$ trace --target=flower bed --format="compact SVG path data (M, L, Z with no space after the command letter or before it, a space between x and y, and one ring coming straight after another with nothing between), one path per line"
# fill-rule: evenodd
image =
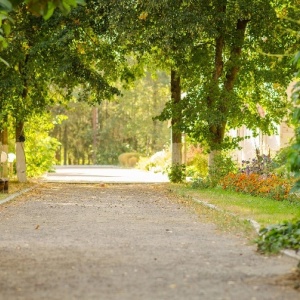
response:
M290 199L293 197L290 193L293 184L293 180L283 179L275 175L265 176L258 174L253 173L248 175L244 173L236 174L230 173L223 178L220 183L223 189L227 189L256 196L261 196L271 198L278 200Z

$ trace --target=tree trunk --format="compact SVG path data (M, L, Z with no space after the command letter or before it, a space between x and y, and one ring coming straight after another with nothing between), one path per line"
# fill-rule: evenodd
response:
M66 123L64 127L63 140L63 149L64 153L63 151L64 161L64 165L67 165L68 163L68 154L67 156L68 150L68 134L67 125Z
M214 165L215 161L215 157L219 154L220 154L220 151L216 150L214 150L210 152L208 158L208 166L210 170Z
M62 161L61 153L62 149L62 146L60 145L57 150L55 155L57 162L58 165L61 165ZM61 133L62 129L61 131L61 126L59 126L57 130L58 131L57 136L58 134L58 140L61 141L62 139Z
M172 147L171 145L172 157L172 165L181 164L182 164L182 143L181 138L182 134L178 128L176 128L176 124L181 121L181 113L177 111L176 110L176 114L172 117L171 123L172 127L171 139ZM175 105L179 103L181 99L181 94L180 77L175 70L171 70L171 98L173 102Z
M150 151L148 152L152 153L153 151L157 151L157 136L158 138L157 132L158 124L158 120L154 118L153 121L152 137L150 143L151 141L150 147ZM155 115L157 113L158 107L158 85L157 80L154 80L153 83L153 91L152 100L153 98L152 105L152 111Z
M242 52L242 47L244 42L246 27L248 23L251 20L238 20L237 22L235 36L235 41L231 49L230 61L232 66L228 71L226 75L226 79L224 85L227 92L228 92L232 91L240 68L239 60Z
M92 110L92 121L93 139L93 164L96 164L97 162L97 150L99 145L98 140L98 129L99 125L98 118L98 109L97 107L93 107Z
M2 151L6 153L7 156L8 154L8 130L7 125L8 119L7 121L7 116L3 117L4 120L3 121L4 125L3 129L1 133L1 137ZM7 178L8 176L9 171L8 168L8 163L7 161L2 163L2 177Z
M220 95L216 96L222 99L215 99L214 93L215 93L214 89L218 89L220 83L219 81L224 71L223 53L225 48L225 41L222 33L222 29L220 29L220 36L215 41L215 66L213 74L213 87L208 98L208 107L213 109L213 107L217 105L219 113L219 122L217 123L210 124L209 129L211 136L211 150L219 149L225 137L225 131L227 123L228 113L230 109L230 97L229 93L233 91L234 85L237 78L240 66L239 60L242 52L242 48L245 36L246 27L249 21L250 20L237 20L235 32L233 33L234 41L230 48L230 55L229 62L231 67L226 70L224 85L224 89ZM221 9L224 13L226 10L226 6ZM210 155L214 156L213 150ZM210 159L210 163L214 162Z
M15 130L16 136L16 165L17 177L19 182L25 182L27 181L26 172L26 162L25 151L24 147L25 137L23 129L24 127L24 123L22 122L16 122L16 132Z
M223 59L223 54L225 43L224 37L221 32L220 35L215 41L215 54L214 69L212 79L213 83L207 100L208 108L213 110L217 102L218 92L216 96L216 92L219 88L219 80L222 76L224 64ZM218 123L212 123L208 118L209 127L209 131L211 135L210 148L214 148L218 145L220 145L223 140L225 131L225 127L226 123L222 122ZM223 7L221 11L225 12L225 7ZM223 118L223 117L220 112L220 117Z

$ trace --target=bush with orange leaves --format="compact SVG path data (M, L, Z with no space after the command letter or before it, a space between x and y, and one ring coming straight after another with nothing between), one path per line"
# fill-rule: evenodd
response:
M278 200L282 200L286 199L289 200L294 199L295 196L290 194L290 191L293 185L293 181L290 179L284 179L279 177L275 175L267 176L262 175L253 173L248 175L244 173L235 174L229 173L220 182L223 189L226 189L247 194L250 194L254 196L259 196L271 198Z

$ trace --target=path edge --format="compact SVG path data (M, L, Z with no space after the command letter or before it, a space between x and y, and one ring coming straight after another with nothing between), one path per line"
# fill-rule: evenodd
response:
M0 201L0 205L4 204L11 201L20 196L28 192L29 192L34 189L38 186L40 185L38 184L37 184L33 186L19 191L10 195L7 197L1 200Z
M261 226L257 221L250 219L244 219L235 214L229 212L225 210L223 210L219 208L215 205L211 204L208 202L198 199L195 197L189 195L190 199L195 202L208 208L219 212L225 213L232 216L236 217L243 220L248 221L255 230L258 235L261 227ZM281 250L280 253L297 260L300 262L300 252L297 253L295 250L285 249L283 250Z

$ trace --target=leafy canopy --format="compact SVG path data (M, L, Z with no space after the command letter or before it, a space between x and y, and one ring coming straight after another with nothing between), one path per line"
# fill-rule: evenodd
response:
M72 8L77 7L77 5L85 5L85 0L0 0L0 51L1 51L8 46L8 42L7 38L11 31L11 27L14 21L14 19L9 16L10 11L11 12L19 6L25 4L27 9L35 16L42 16L46 20L50 18L53 14L55 9L58 8L64 14L69 13ZM6 64L8 63L0 57L0 60Z

